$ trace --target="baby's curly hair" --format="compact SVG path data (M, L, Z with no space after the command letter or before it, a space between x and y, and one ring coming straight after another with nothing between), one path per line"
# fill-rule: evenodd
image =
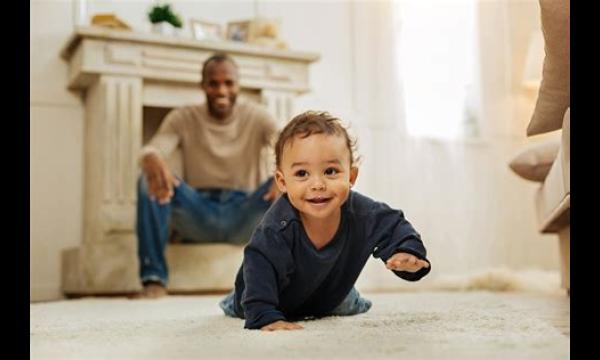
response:
M277 168L280 168L284 146L289 142L298 134L302 139L314 134L340 135L344 137L346 142L347 147L350 153L350 164L351 166L358 162L356 139L352 139L349 135L346 128L342 124L340 119L335 117L324 111L307 111L294 117L284 128L280 133L275 146L276 164Z

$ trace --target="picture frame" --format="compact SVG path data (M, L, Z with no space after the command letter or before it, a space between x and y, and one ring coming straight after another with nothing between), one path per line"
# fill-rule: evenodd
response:
M245 42L251 42L253 37L253 22L250 20L246 20L244 21L239 21L229 22L227 25L226 39L230 41Z
M215 41L222 40L223 38L222 28L220 24L210 22L196 19L190 19L190 25L192 36L195 40L208 40Z

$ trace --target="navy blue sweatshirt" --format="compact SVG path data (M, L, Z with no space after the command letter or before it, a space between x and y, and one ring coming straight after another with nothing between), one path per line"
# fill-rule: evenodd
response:
M244 251L244 259L235 279L235 314L245 320L245 328L258 329L277 320L287 320L325 316L341 303L352 288L371 254L384 262L397 252L406 252L426 261L426 250L417 232L405 218L402 211L393 209L383 203L375 201L354 191L350 191L349 198L342 206L340 225L334 237L325 247L317 250L306 234L297 211L291 204L285 193L270 207L257 227ZM430 272L430 266L413 273L402 271L392 271L401 278L410 281L417 281Z

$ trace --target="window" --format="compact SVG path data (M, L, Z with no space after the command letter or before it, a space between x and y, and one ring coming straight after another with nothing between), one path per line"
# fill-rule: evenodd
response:
M395 10L400 21L399 43L397 47L402 86L405 99L405 115L407 130L410 135L415 136L450 139L466 137L476 137L478 133L479 98L476 23L476 0L441 1L437 0L403 0L396 3Z

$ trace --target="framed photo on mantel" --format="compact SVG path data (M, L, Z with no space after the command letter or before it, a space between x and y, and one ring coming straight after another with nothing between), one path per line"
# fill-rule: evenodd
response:
M220 24L208 22L203 20L191 19L190 24L191 29L193 38L197 40L209 40L218 41L223 39L222 28Z
M253 25L252 21L248 20L249 21L241 21L229 22L227 25L227 34L226 36L227 40L241 42L250 42L252 39L252 34L253 36L252 29Z

